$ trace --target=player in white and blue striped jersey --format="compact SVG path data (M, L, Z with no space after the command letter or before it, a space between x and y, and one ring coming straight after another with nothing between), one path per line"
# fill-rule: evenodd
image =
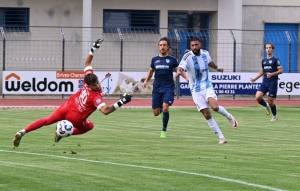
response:
M238 126L236 119L223 107L218 105L217 97L212 86L211 80L209 74L209 67L216 69L219 72L223 72L223 68L219 68L212 60L210 56L208 51L201 49L202 45L200 39L196 37L192 37L190 44L191 51L187 52L183 57L179 65L176 76L182 75L189 83L191 93L194 101L198 110L202 113L213 132L218 136L220 144L227 143L227 141L224 136L218 125L211 115L210 108L226 117L230 122L235 130Z

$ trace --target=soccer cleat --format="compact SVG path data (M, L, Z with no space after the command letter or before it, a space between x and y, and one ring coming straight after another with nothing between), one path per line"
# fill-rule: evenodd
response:
M278 116L273 116L270 121L273 122L278 120Z
M266 114L269 115L270 113L270 108L269 104L267 104L266 109Z
M61 136L55 132L54 140L56 143L60 141L61 138L62 140L62 136Z
M164 131L162 131L160 137L162 138L166 138L166 132Z
M224 138L220 138L219 140L219 144L223 144L227 143L227 140Z
M227 118L231 124L234 129L237 129L238 127L238 123L236 119L234 118L232 114L231 113L229 118Z
M24 135L20 132L17 132L15 135L14 140L13 138L13 143L14 147L18 147L23 136Z

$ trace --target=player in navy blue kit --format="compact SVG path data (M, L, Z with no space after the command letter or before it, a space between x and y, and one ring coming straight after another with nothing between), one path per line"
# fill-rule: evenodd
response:
M275 121L278 119L276 107L274 100L276 99L278 86L278 75L282 74L283 72L280 60L273 55L273 52L275 48L273 44L268 42L265 46L267 57L262 60L262 67L258 75L254 78L250 78L250 83L253 83L262 76L263 76L263 81L256 93L256 99L260 105L264 106L266 109L266 114L269 115L270 113L270 108L273 115L271 121ZM267 104L264 100L263 97L268 91L268 99Z
M166 37L164 37L159 40L158 46L160 51L159 55L153 57L151 63L147 76L142 86L144 88L146 87L148 82L152 77L154 72L154 78L152 96L152 107L154 116L158 116L162 111L163 115L162 119L163 125L161 135L160 137L165 138L166 136L166 132L169 120L169 106L173 105L174 99L174 92L175 86L173 77L173 73L175 69L179 65L175 57L169 55L168 53L170 46L170 40Z

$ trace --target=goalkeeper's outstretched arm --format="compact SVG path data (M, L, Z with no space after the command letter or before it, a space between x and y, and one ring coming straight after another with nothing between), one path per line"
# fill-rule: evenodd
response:
M126 104L130 102L131 101L131 97L132 97L130 94L124 93L121 98L120 100L119 100L115 103L111 105L107 105L104 103L100 104L98 107L98 108L103 114L107 115L113 112L124 104Z
M93 44L89 53L86 59L85 64L86 67L91 66L91 63L93 59L93 57L95 50L97 50L99 47L100 49L101 43L105 40L101 39L97 39Z

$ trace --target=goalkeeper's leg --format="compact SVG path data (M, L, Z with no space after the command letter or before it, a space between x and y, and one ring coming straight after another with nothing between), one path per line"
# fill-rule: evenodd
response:
M33 122L27 126L23 129L17 132L14 137L13 142L14 147L18 147L23 136L27 133L38 129L44 126L50 125L56 122L64 119L64 111L68 109L67 104L64 104L58 108L50 115L44 118L41 118Z
M74 130L72 135L78 135L83 134L93 129L94 127L94 123L91 121L86 119L85 121L80 124L76 125L74 125Z

